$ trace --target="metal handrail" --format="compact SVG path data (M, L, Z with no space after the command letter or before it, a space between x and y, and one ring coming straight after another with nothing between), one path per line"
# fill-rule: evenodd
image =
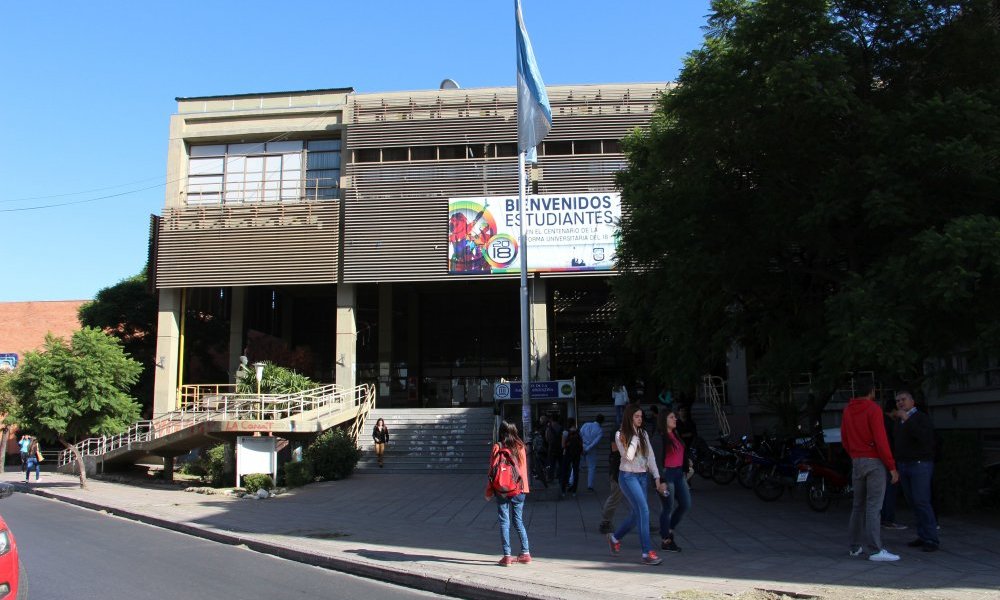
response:
M280 420L311 411L325 409L319 417L359 407L366 415L374 401L374 385L366 384L347 391L336 383L291 394L279 395L243 394L229 391L229 385L182 386L180 408L150 420L143 420L132 424L126 431L119 434L85 439L74 446L83 456L99 456L133 444L155 440L207 421ZM66 465L74 459L71 450L64 450L59 453L58 466Z
M355 404L360 406L357 416L349 431L355 445L359 445L360 435L364 428L367 419L371 411L374 407L376 397L374 384L362 384L356 388Z

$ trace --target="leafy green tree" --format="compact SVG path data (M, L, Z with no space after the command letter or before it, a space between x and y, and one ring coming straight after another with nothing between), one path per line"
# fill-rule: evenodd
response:
M1000 318L994 307L1000 288L1000 31L1000 9L994 0L839 0L715 0L703 47L689 54L677 85L662 97L649 129L635 132L625 142L629 167L619 175L625 214L618 257L622 275L613 283L622 320L631 332L631 341L654 356L654 368L664 380L693 383L736 343L747 349L752 373L776 385L789 386L802 372L813 372L818 404L824 404L846 370L871 369L916 388L925 383L924 359L965 349L978 361L999 350Z
M2 423L0 423L0 438L0 472L5 471L6 457L6 451L10 434L10 429L14 422L9 422L7 417L16 411L17 405L16 399L11 389L11 385L14 375L12 371L0 369L0 419L2 419Z
M86 488L86 472L82 457L73 443L85 437L117 434L126 430L139 416L140 406L127 392L139 376L141 365L125 354L118 340L95 328L83 328L73 334L69 342L49 334L41 350L27 353L17 370L11 388L18 401L13 420L42 439L55 439L74 455L78 466L81 488Z
M79 318L82 326L98 328L119 339L126 353L142 365L142 372L131 390L131 394L139 399L146 413L151 413L153 391L156 342L157 296L147 289L147 270L128 278L112 286L101 289L97 294L94 301L82 305L79 310Z
M260 384L260 393L265 394L290 394L311 389L318 387L318 384L309 378L294 371L274 364L270 362L264 362L264 367ZM237 375L237 389L239 393L248 394L257 394L257 387L256 372L253 365L241 366Z

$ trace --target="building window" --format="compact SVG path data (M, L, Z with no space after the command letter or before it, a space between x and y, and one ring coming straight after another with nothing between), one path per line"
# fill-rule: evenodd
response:
M292 202L304 199L327 199L337 197L340 173L340 140L320 140L305 142L299 140L252 143L201 145L191 146L189 156L187 203L192 204L227 203Z

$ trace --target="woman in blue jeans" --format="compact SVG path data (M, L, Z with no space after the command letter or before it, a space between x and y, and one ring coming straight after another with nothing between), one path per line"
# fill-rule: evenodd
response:
M516 425L503 421L499 428L497 444L493 444L490 461L492 467L496 454L503 448L509 450L514 460L521 481L521 493L511 497L496 493L488 481L484 495L487 500L495 497L498 510L498 517L503 555L498 563L501 566L507 567L515 563L527 564L532 561L529 549L529 542L523 519L523 509L526 496L530 492L525 445L519 437ZM510 534L511 516L520 540L521 552L516 559L511 555Z
M615 442L621 456L621 463L619 471L619 485L623 495L630 507L630 515L619 527L616 531L607 537L612 555L618 555L621 550L621 539L634 527L638 526L642 556L641 563L648 565L659 565L662 561L652 549L649 528L649 510L646 498L649 474L654 478L657 491L661 494L666 493L666 485L661 483L653 451L648 436L642 426L642 412L638 405L630 405L626 408L620 431L616 432Z
M690 490L685 475L685 446L676 432L677 424L677 415L671 410L665 417L665 445L662 480L667 484L668 495L661 495L660 532L662 549L671 552L680 552L681 548L675 542L675 531L682 518L691 506Z

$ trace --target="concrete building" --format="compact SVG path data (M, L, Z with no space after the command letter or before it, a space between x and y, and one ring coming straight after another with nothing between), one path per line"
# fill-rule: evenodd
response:
M351 386L361 382L376 383L381 408L491 406L494 381L520 378L519 287L516 256L517 140L515 87L360 94L348 88L177 99L178 111L171 119L165 208L155 223L155 284L159 297L155 415L174 409L180 384L221 382L236 372L240 356L289 364L317 380ZM646 126L666 83L549 86L554 124L530 173L529 228L532 378L577 378L579 397L606 397L611 381L636 367L613 325L608 283L615 251L614 226L622 211L614 174L625 166L620 140L635 128ZM216 351L196 354L189 342L196 330L216 332Z

